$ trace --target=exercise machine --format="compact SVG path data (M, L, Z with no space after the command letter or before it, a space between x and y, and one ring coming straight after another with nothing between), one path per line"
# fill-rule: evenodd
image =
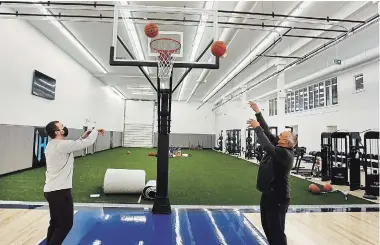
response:
M301 162L306 152L306 148L304 147L297 147L294 152L296 163L295 161L295 166L290 170L294 171L292 173L298 174L304 176L302 175L306 175L311 171L309 169L305 169L305 168L300 166L301 164Z
M331 133L326 132L322 132L324 133L321 133L321 179L322 181L326 181L331 180L330 166L331 158L331 146L332 148L331 141Z
M254 135L254 132L251 131L255 131L251 128L247 128L245 132L246 134L246 143L245 158L248 159L253 159L254 155L253 140L252 136Z
M278 127L268 127L270 132L271 132L271 134L277 137L278 135Z
M361 172L360 172L364 154L364 146L361 146L361 140L360 133L358 132L353 132L349 133L349 144L350 149L349 154L349 179L350 191L361 189Z
M226 149L224 150L228 153L231 153L232 152L232 148L231 144L232 146L231 130L226 130L227 137L226 138L225 145Z
M348 163L349 155L349 140L350 132L335 132L331 134L331 152L332 154L330 163L331 173L331 184L336 185L349 185L348 176L349 161Z
M369 131L364 134L364 159L363 166L365 173L365 191L364 198L371 199L376 199L379 195L379 131Z
M213 148L216 150L223 151L223 131L222 129L217 142L217 147Z
M234 155L241 155L241 130L239 129L232 129L231 131L230 129L231 137L231 142L230 146L231 146L229 153L229 154Z

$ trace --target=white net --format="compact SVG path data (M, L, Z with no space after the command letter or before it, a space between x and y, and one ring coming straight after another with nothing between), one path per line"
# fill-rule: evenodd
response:
M175 59L176 58L171 55L174 53L178 50L180 49L181 45L178 41L168 38L159 38L161 39L156 39L151 42L151 48L158 52L159 53L158 58L158 77L161 79L166 79L170 78L173 65Z

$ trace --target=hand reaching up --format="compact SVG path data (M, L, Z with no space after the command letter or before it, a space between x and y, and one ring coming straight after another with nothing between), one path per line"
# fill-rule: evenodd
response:
M255 102L249 101L249 104L251 108L256 112L254 113L259 113L260 111L259 107L258 106Z
M97 130L100 136L101 134L103 137L104 133L104 129L100 128L102 129L97 129Z
M257 121L253 119L249 119L247 122L247 123L250 127L255 128L261 125L260 124L258 121Z

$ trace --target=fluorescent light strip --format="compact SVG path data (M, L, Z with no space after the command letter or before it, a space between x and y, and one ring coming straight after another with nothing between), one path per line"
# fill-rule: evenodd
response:
M142 90L150 90L153 88L145 87L128 87L127 85L127 89L131 89Z
M113 92L114 92L121 98L125 100L126 100L126 98L118 89L113 86L111 88Z
M203 83L206 83L207 81L206 79L210 73L210 70L204 69L200 75L197 80L198 81L194 87L191 93L186 102L187 103L190 101L191 97L192 97L202 81L203 79ZM227 33L230 29L225 28L221 34L218 40L225 41ZM239 29L238 29L230 40L227 45L227 50L228 48L239 32ZM240 9L239 3L241 3L241 1L239 1L236 6L235 9L235 11L239 11ZM228 21L229 22L234 22L236 19L236 17L230 17ZM251 9L251 11L253 11L259 2L257 1ZM209 64L212 60L212 57L210 56L209 60L208 58L208 62ZM245 18L244 18L242 22L243 23L244 23L249 19Z
M70 33L66 27L65 27L58 21L53 17L50 16L46 18L51 21L51 23L59 29L66 37L80 49L83 54L105 74L108 72L100 63L74 36ZM48 15L52 15L52 13L41 5L39 4L35 4L41 7L39 9L43 14Z
M127 10L123 9L124 10L121 10L123 22L125 26L128 33L129 38L134 50L138 60L145 60L145 58L141 45L140 40L137 33L136 28L132 21L128 18L132 17L131 13ZM129 5L127 1L120 1L121 6L122 5L127 6ZM147 73L149 76L149 71L148 67L143 67L143 68Z
M153 95L153 93L149 93L135 92L131 92L132 95Z
M194 63L195 57L196 55L201 41L205 30L207 20L209 19L209 15L207 14L203 14L202 13L200 22L197 28L197 32L193 42L193 46L192 51L190 57L190 61ZM181 100L183 93L184 90L187 84L189 73L184 80L180 89L178 100L179 101ZM209 10L213 8L214 1L207 1L205 4L204 9Z
M250 61L266 48L273 40L278 34L275 32L273 32L269 34L268 33L267 37L262 40L255 49L240 62L239 61L239 65L235 67L233 71L231 72L201 101L203 102L207 101L210 98L221 88L240 71L247 65L248 65ZM306 1L300 4L290 15L297 16L301 14L304 9L312 2ZM284 21L279 24L282 25L288 25L289 23L288 21ZM281 32L285 31L286 30L281 30ZM289 19L291 18L286 18Z

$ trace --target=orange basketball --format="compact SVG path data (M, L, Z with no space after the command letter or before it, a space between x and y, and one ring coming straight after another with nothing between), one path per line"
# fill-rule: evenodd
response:
M309 185L309 189L313 194L317 194L320 193L320 189L317 185L313 184L311 184Z
M324 187L324 191L329 192L333 190L332 185L330 184L325 184Z
M226 51L226 46L224 42L220 41L215 41L217 42L214 42L211 48L211 51L214 56L220 57L224 55Z
M144 31L146 35L147 36L151 38L155 38L158 34L158 29L157 25L153 23L150 23L145 26Z

